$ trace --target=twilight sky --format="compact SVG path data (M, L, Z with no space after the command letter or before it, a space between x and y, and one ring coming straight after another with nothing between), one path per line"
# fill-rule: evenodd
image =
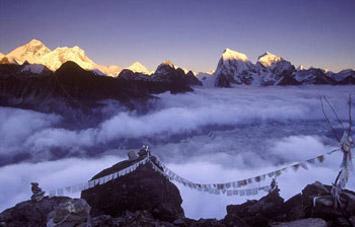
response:
M47 0L0 0L0 52L5 53L35 38L42 40L51 50L58 46L70 46L77 45L84 49L89 57L101 64L115 64L125 67L137 60L153 70L163 60L170 59L177 65L196 71L207 71L215 69L222 50L227 47L247 54L250 60L255 62L257 57L266 51L282 56L297 65L322 67L336 71L345 68L355 68L355 0L258 0L219 0L141 0L104 0L100 1L84 0L67 1Z

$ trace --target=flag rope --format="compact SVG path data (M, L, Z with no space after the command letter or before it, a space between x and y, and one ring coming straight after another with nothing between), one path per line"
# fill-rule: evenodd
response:
M273 171L267 173L252 177L236 181L232 181L223 183L211 183L205 184L193 182L185 178L180 176L170 169L155 156L148 155L143 159L125 168L110 174L91 180L87 182L65 187L49 190L49 196L63 195L66 193L75 193L81 191L90 189L99 185L101 185L126 175L134 171L139 167L148 163L148 162L152 165L153 169L161 174L168 179L172 180L192 189L213 194L224 194L228 196L233 196L254 195L258 193L258 191L267 191L271 190L270 186L266 186L251 188L239 189L253 183L258 183L265 180L267 177L271 178L275 178L279 176L288 169L291 168L296 171L301 167L308 170L307 164L314 164L318 161L321 164L324 160L326 155L330 155L341 149L335 149L333 150L304 161L293 163ZM155 160L151 160L153 156Z

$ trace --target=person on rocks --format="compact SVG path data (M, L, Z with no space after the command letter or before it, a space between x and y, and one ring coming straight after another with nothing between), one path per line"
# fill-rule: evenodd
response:
M31 190L33 194L32 193L31 200L33 201L37 201L37 202L42 200L44 198L45 192L40 188L38 183L34 182L32 182L31 185Z

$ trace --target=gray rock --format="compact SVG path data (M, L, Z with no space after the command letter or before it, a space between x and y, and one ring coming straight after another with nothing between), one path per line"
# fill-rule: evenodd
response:
M92 223L92 227L118 227L122 226L129 227L143 226L152 227L164 227L172 227L176 225L170 223L155 219L149 212L145 211L137 211L135 212L126 212L122 216L115 218L114 218L109 215L103 215L93 218Z
M349 220L354 227L355 225L355 216L353 216L349 218Z
M306 219L297 220L295 221L282 223L274 224L270 225L273 227L327 227L327 222L322 219L318 218L308 218Z
M343 190L340 194L340 199L342 202L341 209L334 209L333 199L330 192L331 186L324 185L318 182L314 183L306 186L302 191L302 202L306 217L314 217L321 218L325 220L331 220L339 218L347 218L351 216L355 216L355 193L351 191L347 190Z
M91 222L90 211L90 207L85 200L81 199L72 199L58 205L53 211L49 213L48 218L47 227L64 227L85 226L90 226Z
M30 200L22 202L13 207L8 209L4 211L0 214L0 223L3 223L3 226L10 227L31 227L46 226L47 220L47 215L57 206L62 203L71 200L67 197L54 197L50 198L45 196L42 200L38 201L34 201Z
M284 200L280 196L278 190L274 190L259 200L258 201L254 200L250 200L242 204L238 205L231 205L227 206L227 214L224 220L225 223L232 223L236 222L239 224L236 226L245 226L245 224L252 226L267 226L268 222L273 221L271 220L277 221L284 216L283 211L284 213ZM245 223L244 225L241 223Z

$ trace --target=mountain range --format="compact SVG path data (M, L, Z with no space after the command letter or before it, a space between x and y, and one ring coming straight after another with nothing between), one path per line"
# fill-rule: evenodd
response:
M256 63L251 62L245 54L227 48L223 52L219 60L216 70L212 73L201 73L197 75L204 85L210 85L218 87L231 87L237 85L255 85L259 86L278 85L328 84L355 84L355 71L351 69L343 70L337 73L331 72L323 69L311 67L307 69L302 66L296 67L289 61L280 56L267 52L258 57ZM84 50L77 46L71 47L59 47L51 50L39 40L35 39L13 50L6 54L0 54L0 64L14 64L25 65L21 70L28 73L40 74L58 70L64 63L70 61L74 62L83 69L93 71L94 75L107 76L124 76L127 80L130 75L135 80L148 79L144 76L151 75L155 75L155 79L162 79L159 71L161 67L157 67L156 71L149 71L141 62L136 62L124 69L116 65L101 65L96 63L86 55ZM195 75L191 71L177 67L170 63L164 62L163 65L169 65L175 69L182 69L186 75Z
M16 48L5 55L0 53L0 63L24 64L26 61L30 64L42 65L53 71L57 70L62 64L68 61L72 61L74 62L84 69L94 71L98 74L102 75L115 76L122 70L120 66L114 65L102 65L98 64L91 59L86 54L84 50L77 46L71 47L60 47L50 50L41 40L33 39L25 44ZM150 73L146 67L139 62L135 62L127 68L134 72L139 72L143 73L148 74ZM37 70L33 71L39 73ZM38 69L38 66L34 68Z
M282 57L276 55L269 52L266 52L258 57L257 61L255 64L251 62L245 54L229 49L225 49L218 63L217 68L214 73L214 85L218 87L230 87L236 84L267 86L268 85L294 85L317 84L355 84L355 71L351 69L343 70L337 73L335 73L318 68L313 68L305 69L303 66L296 68L293 64Z

